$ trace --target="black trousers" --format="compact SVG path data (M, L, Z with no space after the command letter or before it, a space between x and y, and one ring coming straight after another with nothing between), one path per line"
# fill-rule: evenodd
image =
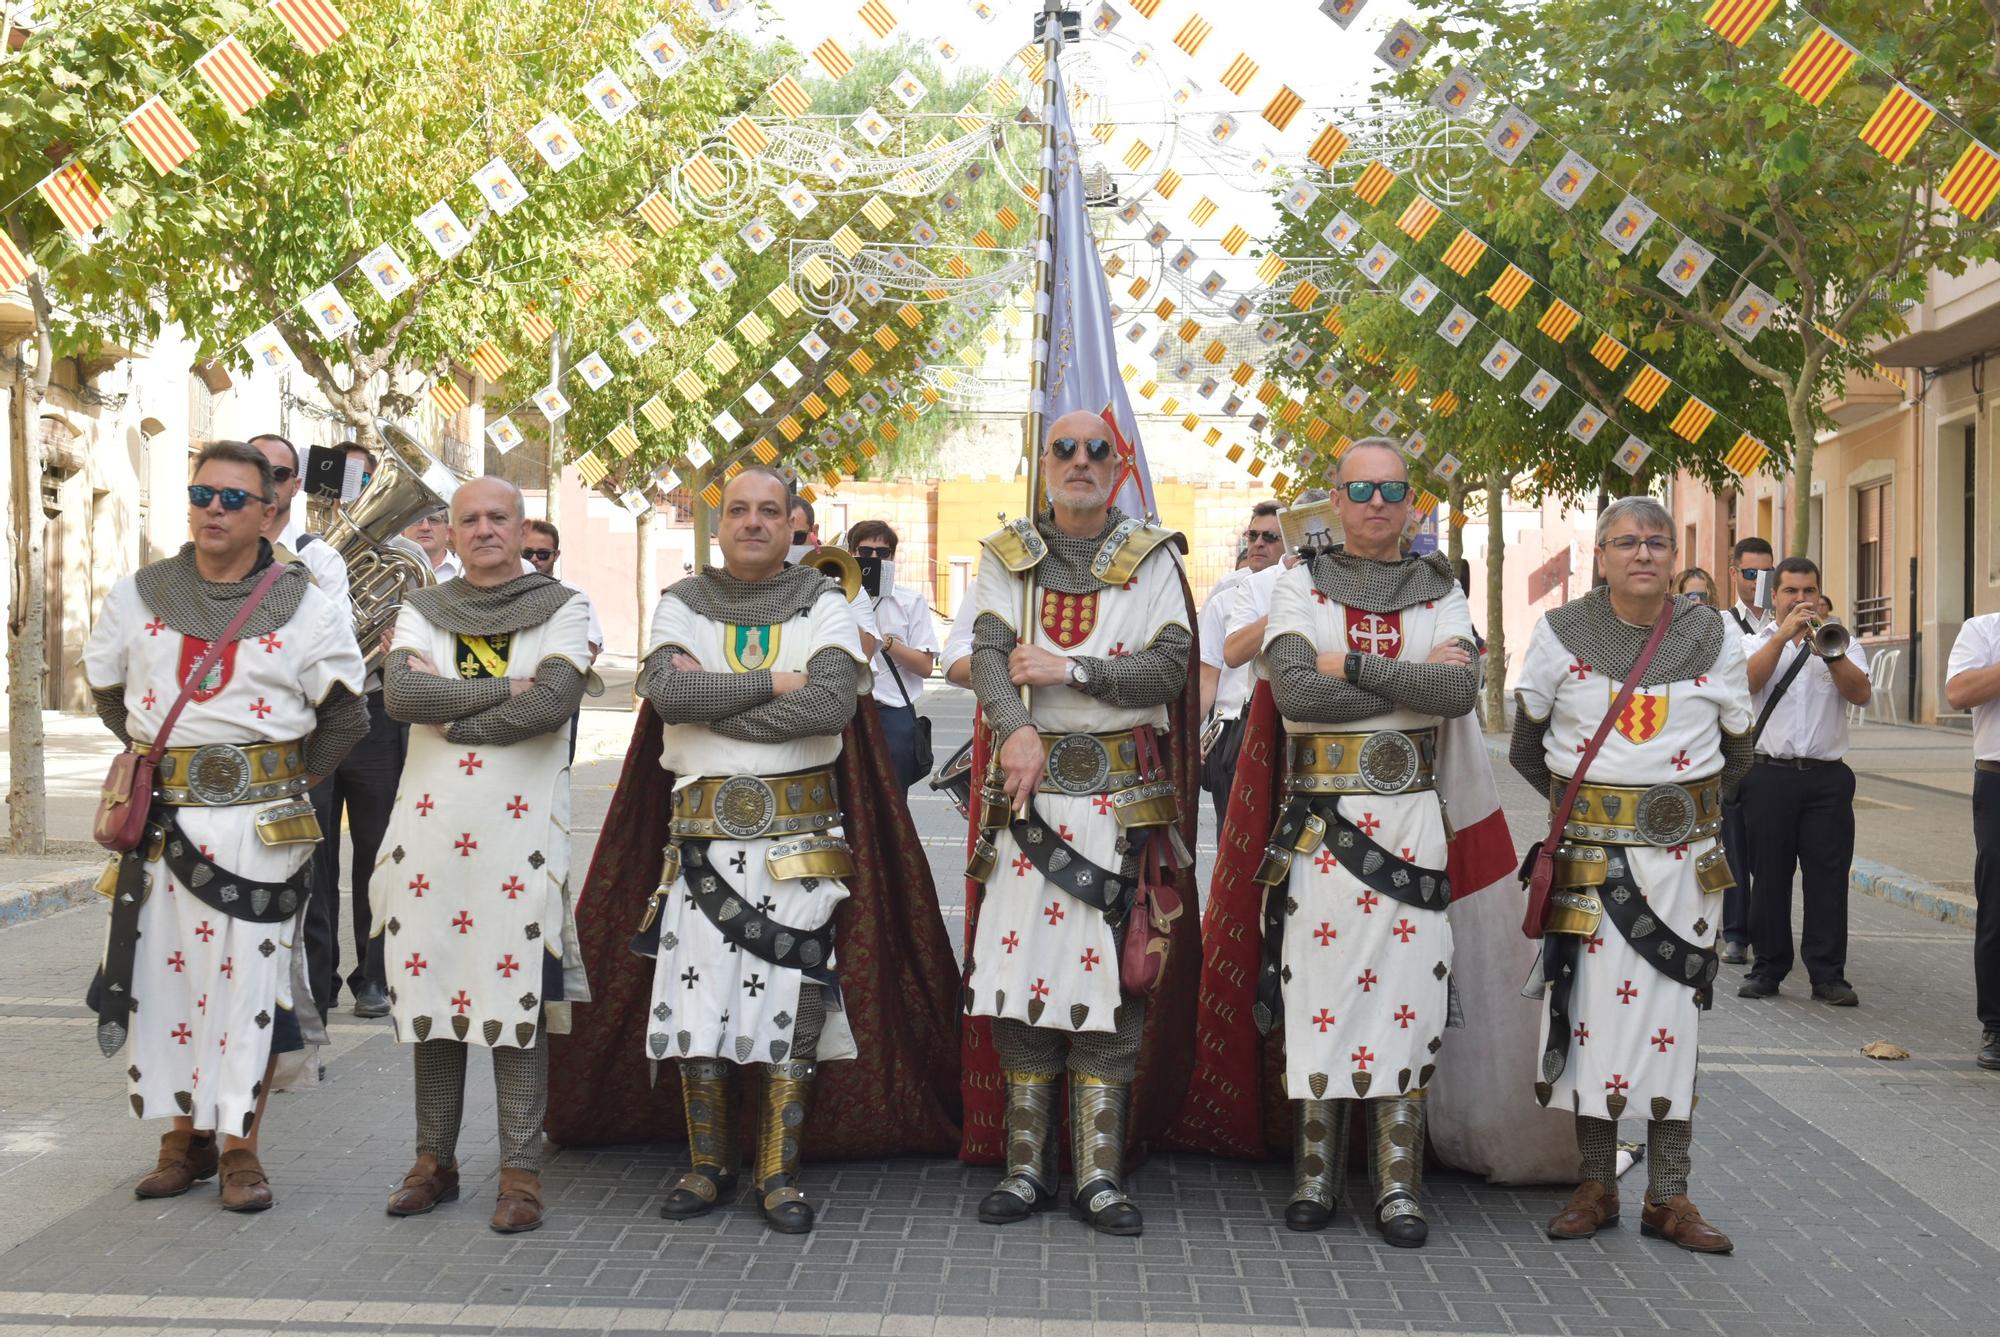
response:
M324 1017L331 1010L339 995L341 826L344 813L353 849L352 885L354 964L346 979L351 993L365 980L384 988L385 976L380 944L369 945L373 916L369 890L376 859L390 821L406 749L407 727L387 716L380 690L367 694L371 731L311 795L324 837L313 858L313 895L309 904L306 927L307 961L314 1001Z
M1722 835L1726 858L1735 885L1724 892L1719 935L1722 941L1743 944L1749 944L1748 900L1750 881L1750 851L1741 802L1724 804Z
M898 781L906 790L924 776L924 771L917 764L917 716L913 706L885 704L878 700L875 704Z
M1803 926L1797 952L1813 985L1844 982L1847 949L1849 877L1855 841L1855 775L1843 762L1804 770L1769 764L1755 764L1741 785L1744 824L1755 833L1750 842L1749 918L1753 955L1750 976L1777 983L1789 973L1795 959L1791 928L1792 883L1797 872L1803 893Z
M1203 763L1200 779L1202 788L1209 793L1215 813L1218 844L1225 824L1230 793L1232 789L1239 759L1243 735L1248 721L1240 715L1225 723Z
M1977 909L1974 964L1977 1008L1982 1027L2000 1031L2000 775L1981 770L1975 772L1973 794L1973 821L1976 849L1974 880Z

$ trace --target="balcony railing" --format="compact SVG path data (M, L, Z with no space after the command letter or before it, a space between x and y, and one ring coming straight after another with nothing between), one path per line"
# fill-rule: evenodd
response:
M1893 612L1891 596L1857 599L1853 612L1853 627L1855 634L1862 636L1884 635L1890 632Z

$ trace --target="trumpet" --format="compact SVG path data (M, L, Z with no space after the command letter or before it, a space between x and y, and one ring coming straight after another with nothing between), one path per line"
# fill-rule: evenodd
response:
M1851 633L1844 625L1826 618L1815 618L1808 621L1808 643L1813 654L1826 659L1840 658L1846 655L1851 644Z

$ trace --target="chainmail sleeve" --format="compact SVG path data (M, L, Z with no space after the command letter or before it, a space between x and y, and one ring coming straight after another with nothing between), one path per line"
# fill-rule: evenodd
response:
M1022 727L1032 727L1032 718L1020 698L1020 689L1011 682L1008 660L1018 638L1000 617L989 613L980 615L975 623L970 668L972 688L996 740L1004 740Z
M1732 797L1753 764L1756 736L1753 731L1737 734L1724 729L1721 735L1721 747L1724 763L1720 776L1723 793Z
M503 746L548 733L568 724L582 698L585 684L584 673L566 658L551 656L540 661L531 688L509 695L498 704L455 721L445 729L446 739L455 743Z
M856 660L844 650L830 646L815 653L807 663L805 687L775 697L730 717L711 721L710 728L721 736L745 742L774 743L840 733L855 713L859 691Z
M92 688L92 696L96 711L105 727L127 746L132 744L128 729L128 712L125 704L123 683L106 688Z
M1318 671L1316 653L1304 636L1290 632L1275 639L1264 653L1276 704L1284 718L1317 723L1345 723L1381 714L1393 709L1392 703L1379 695Z
M1397 705L1426 714L1454 718L1471 713L1478 695L1479 671L1476 661L1463 665L1403 661L1376 655L1363 655L1359 672L1359 686Z
M773 695L770 671L760 670L741 673L675 669L670 661L676 653L688 653L681 647L666 643L655 648L642 665L636 689L666 723L712 723L741 713L771 700Z
M458 679L415 670L409 660L417 651L404 648L393 651L384 663L384 706L391 718L409 724L449 724L507 701L510 691L506 678Z
M1175 701L1183 691L1194 644L1193 636L1185 626L1167 625L1143 651L1115 657L1078 656L1088 675L1087 694L1115 706L1130 708L1157 706Z
M363 698L355 695L343 683L335 683L318 707L315 727L304 740L302 750L307 774L322 777L331 774L345 755L369 734L371 725L367 704Z
M1549 717L1537 719L1518 703L1510 742L1509 763L1541 795L1549 795L1553 778L1546 761L1545 738L1550 726Z

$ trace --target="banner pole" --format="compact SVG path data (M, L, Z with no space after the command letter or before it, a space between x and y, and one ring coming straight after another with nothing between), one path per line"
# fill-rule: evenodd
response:
M1043 62L1040 118L1041 122L1034 269L1035 308L1033 314L1028 411L1024 423L1023 447L1027 485L1026 513L1032 525L1038 517L1042 494L1041 446L1048 419L1046 400L1052 323L1054 218L1057 146L1055 136L1056 63L1062 41L1062 0L1044 0L1044 7L1037 17L1037 36L1041 39ZM1038 584L1033 568L1024 578L1018 633L1019 643L1027 644L1035 624ZM1024 686L1021 693L1024 706L1028 703L1029 689Z

